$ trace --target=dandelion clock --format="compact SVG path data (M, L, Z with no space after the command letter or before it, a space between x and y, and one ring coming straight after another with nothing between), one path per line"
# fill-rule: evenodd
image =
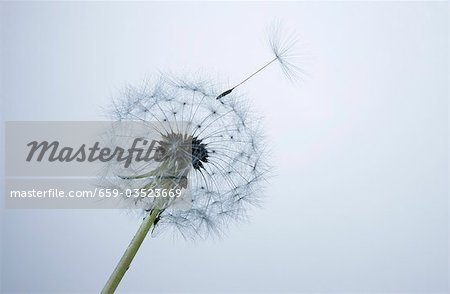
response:
M173 75L161 74L137 87L129 86L122 96L114 101L112 109L113 118L117 121L134 121L144 123L149 122L149 131L157 132L160 136L154 147L154 164L134 169L126 175L118 174L111 182L116 188L127 189L131 187L151 191L170 191L174 197L146 197L151 193L146 191L142 197L127 197L122 201L127 201L130 208L139 209L145 214L140 227L103 289L103 293L114 293L141 244L150 230L155 233L169 231L179 234L185 238L206 238L210 236L219 235L232 223L245 217L247 208L259 204L263 185L267 178L269 168L266 162L266 146L259 119L253 112L246 98L236 90L260 72L274 63L278 63L286 76L292 80L301 70L292 63L295 38L284 38L277 25L270 35L269 42L273 55L264 65L231 88L220 88L218 81L196 77L184 78ZM183 207L177 207L177 195L188 204Z

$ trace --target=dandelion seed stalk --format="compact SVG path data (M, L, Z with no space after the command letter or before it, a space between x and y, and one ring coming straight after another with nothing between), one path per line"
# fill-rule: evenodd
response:
M142 243L150 229L154 224L157 217L159 213L159 209L152 209L149 213L145 218L142 223L116 267L105 285L101 293L104 294L114 293L114 292L118 286L129 267L131 263Z
M254 76L263 70L267 67L274 62L280 58L278 57L276 57L270 61L253 73L247 77L239 83L233 87L226 91L225 91L218 96L217 95L216 99L220 99L225 96L226 96L232 92L233 90L246 82Z

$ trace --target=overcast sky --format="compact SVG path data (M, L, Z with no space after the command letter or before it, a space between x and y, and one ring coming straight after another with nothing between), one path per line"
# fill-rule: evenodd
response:
M276 18L298 33L304 57L300 64L310 74L295 85L287 81L277 67L270 68L242 88L257 113L262 116L270 147L274 176L269 179L263 207L250 212L249 222L232 227L222 240L188 242L169 234L147 238L119 288L122 293L143 292L284 292L445 293L448 289L448 88L448 6L446 2L425 3L375 2L318 3L222 2L185 3L143 2L50 3L2 2L0 6L1 54L1 111L4 120L100 120L112 97L127 83L137 84L161 70L176 73L200 72L234 83L272 57L266 39L266 28ZM139 225L140 219L119 210L5 210L1 212L2 230L2 292L99 292Z

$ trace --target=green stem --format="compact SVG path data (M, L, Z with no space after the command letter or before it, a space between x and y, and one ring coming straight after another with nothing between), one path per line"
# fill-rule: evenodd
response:
M154 223L160 210L157 209L152 209L151 213L148 214L144 220L129 245L107 282L104 287L101 293L104 294L114 293L114 292L128 269L133 259L141 245L147 234L149 230Z

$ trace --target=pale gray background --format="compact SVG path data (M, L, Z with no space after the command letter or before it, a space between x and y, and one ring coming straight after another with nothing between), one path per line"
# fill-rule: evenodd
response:
M0 3L1 35L1 112L5 120L101 120L102 107L108 105L112 96L128 82L137 83L160 70L183 71L200 69L214 77L218 74L232 83L271 57L265 43L265 27L277 18L298 32L304 49L310 54L306 61L311 76L295 86L284 80L278 68L272 67L243 88L257 111L265 118L265 127L272 145L271 160L277 175L270 179L264 208L252 210L250 222L233 227L222 240L191 243L168 235L147 239L119 289L124 292L269 292L445 293L448 289L448 95L448 3L369 3L267 3L139 3L11 3ZM99 292L138 226L140 220L119 211L45 210L2 210L2 292Z

